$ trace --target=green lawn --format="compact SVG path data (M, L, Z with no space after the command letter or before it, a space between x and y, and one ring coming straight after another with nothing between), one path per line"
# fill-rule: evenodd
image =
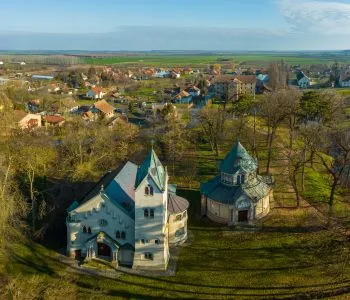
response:
M191 201L191 216L189 224L192 243L181 250L176 277L158 277L123 274L117 279L100 278L73 273L71 269L58 261L55 253L37 244L22 241L13 245L13 257L5 266L4 278L12 277L12 284L8 284L6 289L21 295L23 299L38 299L26 297L30 294L42 299L61 299L60 296L69 299L112 299L117 298L150 299L157 297L163 299L189 298L194 299L221 299L225 298L246 299L297 299L309 299L324 296L328 298L334 294L344 294L349 285L350 266L344 264L343 252L348 250L344 238L333 232L322 230L318 221L306 210L275 210L264 221L263 231L258 233L249 233L235 232L224 226L218 226L206 220L196 220L195 213L199 204L199 191L179 191Z

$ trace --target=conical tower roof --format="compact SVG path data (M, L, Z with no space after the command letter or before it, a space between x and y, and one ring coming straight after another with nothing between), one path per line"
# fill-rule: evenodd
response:
M144 179L146 176L150 175L153 179L159 189L163 191L165 189L166 177L166 172L162 164L156 154L154 150L152 149L144 161L139 167L137 173L135 183L135 188L137 188Z
M229 174L234 174L239 171L247 172L251 172L256 170L257 168L257 164L255 159L251 156L249 154L239 141L238 140L234 146L221 163L220 170L221 172Z

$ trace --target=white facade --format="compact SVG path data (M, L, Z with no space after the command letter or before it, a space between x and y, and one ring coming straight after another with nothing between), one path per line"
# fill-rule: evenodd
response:
M81 259L102 258L113 262L117 265L127 265L133 268L166 269L169 261L169 242L177 244L186 240L187 236L187 212L188 202L183 198L176 196L177 201L187 202L187 206L182 204L184 217L181 223L172 219L173 213L172 208L168 209L169 194L168 187L168 175L152 149L150 154L140 167L128 161L118 175L111 174L105 181L106 187L97 186L80 205L76 201L68 208L67 227L67 255ZM185 227L175 235L169 235L169 228Z
M18 125L22 130L27 129L31 129L39 127L43 126L42 125L42 116L39 114L34 114L28 113L26 116L21 119L18 123Z
M348 80L343 80L345 81L340 80L339 83L340 86L345 88L346 87L350 87L350 79Z
M309 78L306 76L302 77L298 82L298 86L301 88L306 88L310 86L311 84L310 78Z

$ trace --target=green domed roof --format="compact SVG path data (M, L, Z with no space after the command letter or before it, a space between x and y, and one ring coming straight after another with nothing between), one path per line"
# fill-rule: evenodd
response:
M239 141L236 142L236 143L230 152L229 152L221 163L220 170L221 172L229 174L234 174L241 170L242 171L247 172L251 172L256 170L257 168L257 163L255 159L251 156L249 154L245 148L243 147Z

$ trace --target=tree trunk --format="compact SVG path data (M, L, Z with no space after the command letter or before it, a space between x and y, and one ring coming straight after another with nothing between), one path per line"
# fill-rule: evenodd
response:
M302 192L306 191L305 190L305 169L306 153L306 149L304 146L303 153L302 169L301 174L301 184Z
M28 177L30 185L30 197L32 205L31 214L32 212L32 227L33 231L35 231L36 223L36 205L34 191L34 171L29 171Z
M333 215L334 197L336 188L338 181L338 179L334 179L331 189L330 195L329 197L329 201L328 206L329 204L328 216L327 227L330 227L331 223L331 220Z
M275 132L275 129L271 129L271 133L269 134L268 145L268 151L267 162L266 173L269 174L270 170L270 166L272 154L272 145Z

